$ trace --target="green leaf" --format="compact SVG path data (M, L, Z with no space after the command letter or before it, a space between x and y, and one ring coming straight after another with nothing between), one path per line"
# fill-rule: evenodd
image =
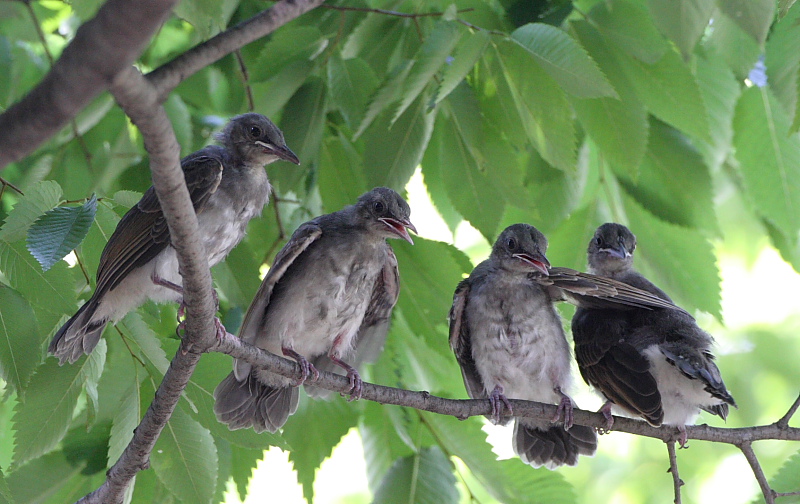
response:
M530 23L519 28L511 34L511 38L532 55L537 64L541 67L566 91L579 98L618 97L617 93L587 52L572 38L561 30L553 26L539 23Z
M745 189L749 197L763 216L769 219L787 235L794 236L800 229L800 187L796 182L800 177L800 139L797 134L789 135L789 122L784 111L767 87L751 87L743 92L737 105L734 120L734 143Z
M746 78L762 54L762 48L753 38L746 33L733 21L725 15L720 15L714 17L714 27L704 45L709 47L711 51L720 55L740 80Z
M360 195L367 191L367 185L364 172L361 166L361 157L353 145L342 133L328 137L323 144L321 153L318 186L323 205L327 212L337 211L345 206L354 204Z
M365 147L363 158L367 177L368 186L387 186L401 192L419 164L426 149L432 133L435 113L428 111L426 105L427 99L423 94L392 124L388 113L382 114L370 127L362 137Z
M400 94L400 102L393 115L392 124L396 121L420 95L443 66L464 33L456 22L443 20L436 23L435 27L427 37L414 58L413 66L404 81L402 90Z
M3 309L0 313L0 376L22 396L31 376L41 360L41 345L44 336L39 331L34 313L28 302L16 291L0 283L0 305Z
M86 236L83 240L77 252L78 256L82 261L85 268L90 275L97 270L102 252L110 237L113 233L120 220L120 216L113 210L110 202L103 200L98 205L94 220Z
M490 40L490 34L486 31L481 30L470 33L462 37L454 49L454 57L448 63L444 70L442 78L434 96L433 105L438 104L452 92L463 80L466 76L473 68L484 52Z
M682 53L684 59L688 60L701 36L708 25L715 6L714 0L648 0L648 6L651 14L651 18L662 33L673 41Z
M775 95L789 114L790 120L794 116L798 101L797 77L800 66L800 31L799 27L800 17L800 9L789 10L789 14L776 24L766 44L765 65L769 84Z
M63 488L80 480L81 465L75 466L68 463L62 452L54 452L38 458L8 474L7 481L12 494L18 503L34 504L52 502L52 498Z
M800 452L798 452L783 464L776 475L770 481L770 487L777 492L795 492L800 486ZM781 504L796 504L800 503L800 495L780 497Z
M629 194L651 213L663 220L686 227L702 229L710 234L719 234L714 207L711 177L701 157L690 141L679 132L656 120L651 120L650 139L646 156L641 165L638 179L634 180L621 175L620 182Z
M387 410L392 407L383 406L373 402L369 402L365 404L363 420L359 427L359 433L361 437L365 457L367 474L370 488L374 494L380 485L385 475L389 470L396 459L412 455L412 450L401 440L390 419Z
M43 272L38 262L33 258L23 242L17 242L10 244L0 240L0 269L6 277L10 286L18 291L30 302L36 313L40 331L47 334L65 313L72 314L75 310L74 283L70 272L65 262L60 262L54 265L47 273Z
M5 476L1 470L0 473L0 503L5 504L14 504L15 501L12 494L8 484Z
M56 181L40 181L25 190L26 194L22 196L9 214L0 230L0 241L13 242L24 239L30 226L41 216L58 204L62 195L62 189Z
M368 128L379 115L387 109L389 105L393 103L398 99L407 77L413 67L412 61L404 60L397 65L386 77L369 100L366 111L362 119L358 128L353 136L354 140L358 139Z
M150 364L159 371L161 375L165 374L169 366L169 361L164 350L161 345L161 341L153 330L145 323L140 314L134 311L128 313L123 320L123 324L132 340L139 348L146 362Z
M471 150L475 147L470 144L470 132L464 130L471 128L480 128L480 116L476 106L446 106L450 113L446 115L440 114L436 124L434 137L429 148L435 149L438 154L438 163L448 197L457 211L485 236L488 241L492 241L504 209L504 197L495 188L489 180L488 174L480 170Z
M507 81L515 106L514 114L518 115L528 139L545 159L553 166L567 172L574 171L577 163L576 146L576 134L572 118L572 110L562 89L538 66L529 63L527 54L518 44L503 43L499 46L499 55L502 59L502 71Z
M134 429L138 426L143 416L141 409L141 391L139 381L134 381L123 395L118 405L115 416L112 421L108 444L108 460L109 466L113 465L120 457L132 438L134 433Z
M675 299L676 303L690 310L702 310L715 316L718 320L722 320L720 300L720 278L715 256L712 246L706 238L696 231L662 221L651 214L631 198L623 194L623 200L631 230L637 237L637 252L635 260L636 267L654 283Z
M504 504L522 503L527 504L566 504L576 502L574 489L559 472L550 471L544 468L534 469L526 465L516 458L498 461L489 444L483 441L486 436L481 430L482 422L476 418L470 418L462 422L452 417L448 417L421 412L424 424L431 430L441 447L448 455L460 458L491 495Z
M320 400L310 400L306 397L301 400L297 413L290 418L283 430L284 438L294 447L304 447L290 451L289 457L297 474L298 481L303 487L303 494L308 502L312 502L314 493L313 485L317 468L331 453L333 449L350 429L356 425L358 414L357 409L342 399L336 397L330 401Z
M668 50L668 46L654 24L647 9L643 3L620 0L614 0L609 2L598 2L590 11L589 16L593 23L605 37L614 42L620 50L647 64L653 64L660 60Z
M717 0L718 7L756 41L759 45L763 45L769 31L770 26L774 18L776 5L774 0Z
M177 140L181 148L181 156L185 156L193 151L192 144L193 133L190 110L177 93L171 93L164 104L164 107L171 124Z
M49 211L39 218L28 230L27 246L32 255L38 260L45 272L54 264L76 248L87 234L94 219L97 208L97 196L93 195L84 205L77 207L58 207Z
M232 465L231 470L231 476L235 483L240 500L244 501L248 493L249 484L254 470L259 461L263 459L265 452L263 449L244 448L235 445L231 445L231 453L232 451L231 461Z
M194 26L201 38L208 38L218 26L216 20L220 18L222 13L221 6L221 2L213 0L181 0L175 9L175 14L189 23Z
M108 466L108 445L111 422L106 421L99 424L95 424L89 432L84 426L75 427L69 431L62 444L62 450L67 460L74 465L83 465L82 475L90 475L104 472Z
M277 30L258 56L255 65L250 66L250 79L255 82L265 81L281 73L282 69L290 64L300 61L312 61L328 46L328 40L324 38L318 28L311 26L298 26L283 30Z
M96 382L105 360L106 352L106 342L101 340L90 356L73 365L59 366L56 359L49 359L37 369L30 381L23 400L16 405L13 419L15 434L14 466L17 467L52 450L66 434L82 387L87 382Z
M660 60L652 64L645 63L635 58L619 54L619 61L636 92L639 98L654 115L688 134L706 141L710 136L706 109L701 96L698 84L695 78L676 52L667 50Z
M378 78L366 62L359 58L343 59L335 52L328 61L327 72L329 87L332 103L338 107L349 127L354 130L360 124L364 117L368 101L368 97L372 95L379 83Z
M436 327L441 324L447 324L447 314L452 304L453 293L458 283L473 269L467 257L461 251L446 243L427 240L422 238L415 238L414 247L401 243L393 247L398 260L401 286L398 304L411 328L416 334L436 335Z
M705 163L714 174L728 157L732 149L733 141L733 117L735 107L741 92L741 87L730 69L718 55L703 55L698 60L696 74L702 97L707 109L710 129L710 141L697 140L696 144L704 159Z
M217 478L217 452L211 433L191 418L181 408L176 408L163 430L151 453L151 465L156 475L175 497L184 502L201 503L210 503L214 494Z
M385 476L382 483L375 493L373 503L398 503L398 496L403 496L404 501L422 504L455 503L459 502L459 494L451 463L438 447L424 449L411 456L398 459Z

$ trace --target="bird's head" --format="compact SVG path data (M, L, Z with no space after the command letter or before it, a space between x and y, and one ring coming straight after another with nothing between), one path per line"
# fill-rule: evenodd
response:
M300 163L299 159L286 144L282 131L266 117L257 113L247 113L232 118L221 132L216 135L216 139L222 144L229 148L241 159L249 164L263 166L280 159L296 164Z
M493 247L492 258L497 261L504 267L516 271L528 273L537 273L548 276L550 264L545 255L548 244L546 237L533 226L526 224L515 224L508 227L500 234Z
M416 228L410 221L410 208L406 201L394 190L383 187L378 187L362 195L358 200L357 207L360 213L366 220L370 229L374 230L385 238L401 238L413 244L413 240L408 233L409 229L416 233Z
M600 274L609 274L632 267L633 253L636 247L636 236L624 225L613 223L607 223L600 226L589 243L587 252L589 265L592 270Z

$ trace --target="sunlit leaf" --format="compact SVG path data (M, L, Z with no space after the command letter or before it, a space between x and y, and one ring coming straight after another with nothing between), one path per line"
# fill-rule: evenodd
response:
M760 44L764 43L770 26L774 17L776 4L774 0L717 0L717 4L721 11L727 15L755 40Z
M440 85L437 89L434 99L434 103L439 103L451 93L472 69L485 50L491 37L487 31L477 31L476 32L463 36L454 50L454 54L452 61L448 61L447 65L444 70Z
M707 26L715 5L714 0L649 0L648 5L652 19L661 32L669 38L677 45L685 59L689 58L697 42Z
M0 240L12 242L24 239L29 228L38 218L57 205L62 195L62 189L56 181L41 181L26 190L26 194L20 199L11 211L0 229Z
M456 481L451 463L439 448L434 447L422 450L418 453L397 460L383 479L382 483L375 493L373 503L392 503L397 502L397 496L407 496L409 501L422 504L455 503L459 502L459 493L455 485Z
M598 2L590 12L590 18L602 34L615 43L618 48L645 63L652 64L660 60L668 48L643 3L624 0L615 0L611 2Z

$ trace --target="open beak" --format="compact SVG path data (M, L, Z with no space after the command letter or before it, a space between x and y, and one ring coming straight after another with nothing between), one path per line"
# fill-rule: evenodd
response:
M411 229L416 235L417 231L414 225L408 220L401 220L387 217L379 218L379 220L385 224L392 232L413 245L414 242L408 233L407 229Z
M550 264L546 257L542 254L537 254L533 255L525 253L516 253L511 256L514 257L533 267L546 276L549 276L549 272Z
M599 250L608 254L613 257L624 259L631 257L631 254L622 246L618 246L618 247L605 248Z
M259 141L254 142L261 146L266 153L275 155L279 158L298 165L300 164L299 158L287 146L277 146L270 144L264 142L259 140Z

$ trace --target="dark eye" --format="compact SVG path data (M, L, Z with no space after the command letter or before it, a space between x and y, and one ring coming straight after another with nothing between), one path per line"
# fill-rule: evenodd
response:
M373 205L375 212L379 214L383 214L385 210L385 204L381 201L376 201Z
M595 240L595 242L597 246L601 246L602 244L602 239L600 237L596 237Z
M257 126L252 126L249 131L252 137L257 138L262 136L262 129Z
M513 238L509 238L506 243L508 249L511 250L515 250L517 247L517 241Z

